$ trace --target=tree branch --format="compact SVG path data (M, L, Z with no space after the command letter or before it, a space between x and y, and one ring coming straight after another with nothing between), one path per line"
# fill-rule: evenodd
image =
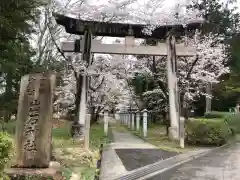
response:
M192 64L191 68L190 69L187 74L186 79L189 79L191 74L194 67L198 61L199 59L197 55L196 58Z

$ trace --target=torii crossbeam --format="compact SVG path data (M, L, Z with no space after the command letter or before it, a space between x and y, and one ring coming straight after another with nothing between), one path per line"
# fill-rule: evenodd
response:
M133 40L131 42L132 38L134 40L134 38L130 36L129 36L125 38L127 39L126 40L125 44L104 44L100 41L102 40L92 40L91 52L93 53L108 54L112 54L133 55L142 55L161 56L167 56L167 45L164 43L159 43L155 46L137 45L135 45ZM77 52L82 53L84 50L84 40L82 39L83 40L78 40L74 42L68 41L70 42L63 42L62 45L62 51L65 52ZM195 49L190 47L186 48L183 44L176 44L176 55L179 56L193 56L196 54ZM79 46L75 45L77 44L81 45Z

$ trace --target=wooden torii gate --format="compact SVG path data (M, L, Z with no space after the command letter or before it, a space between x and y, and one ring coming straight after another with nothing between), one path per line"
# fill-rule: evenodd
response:
M143 33L147 25L137 24L111 23L92 21L86 21L65 16L58 14L54 14L55 18L58 24L64 26L67 33L85 36L81 39L74 42L63 42L62 47L63 52L77 52L82 53L82 59L90 65L91 53L112 54L135 55L167 56L168 87L169 91L170 119L170 137L173 139L179 139L179 128L180 114L179 95L177 83L177 67L176 56L194 56L195 52L194 49L184 47L184 44L176 44L176 38L177 38L183 35L187 32L193 32L201 26L201 22L191 23L184 27L182 25L162 26L156 28L151 35ZM103 44L98 40L93 40L93 36L125 37L125 44ZM83 82L80 108L80 115L79 124L84 123L84 116L85 118L84 109L86 108L87 76ZM151 39L161 40L167 38L166 43L159 43L155 46L136 46L134 43L134 38ZM168 32L174 32L174 35Z

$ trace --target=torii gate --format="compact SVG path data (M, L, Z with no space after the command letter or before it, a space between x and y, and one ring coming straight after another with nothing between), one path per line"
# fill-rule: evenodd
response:
M173 34L167 34L173 30L179 37L190 31L194 31L201 26L201 22L191 23L184 27L182 25L162 26L159 27L154 30L151 35L143 33L143 31L146 25L138 24L111 23L92 21L83 21L85 20L71 18L60 14L55 14L55 16L57 23L65 27L67 33L78 35L84 35L84 39L73 42L63 42L62 47L63 52L77 52L82 53L82 57L89 65L90 61L91 53L111 54L134 55L168 56L167 57L168 87L169 91L170 119L170 127L169 131L171 139L179 139L179 128L180 114L179 95L177 83L177 67L176 56L193 56L196 54L194 49L184 47L184 44L176 44L176 40ZM103 44L98 40L93 40L92 35L97 36L120 37L125 37L125 44ZM159 40L167 37L166 43L159 43L155 46L136 46L134 43L134 38L143 38L141 39L153 38ZM81 97L85 97L85 98L81 98L80 109L86 109L86 93L87 86L86 84L87 80L85 80L82 87L82 93ZM81 118L85 118L85 112L80 111L80 124L85 122L81 120Z

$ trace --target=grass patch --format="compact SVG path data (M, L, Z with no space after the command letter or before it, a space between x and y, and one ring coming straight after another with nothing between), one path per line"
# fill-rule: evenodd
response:
M102 123L98 124L93 124L90 129L90 151L85 153L82 143L76 142L73 141L70 135L70 129L71 123L67 121L63 122L65 123L61 123L61 126L58 126L52 130L52 140L54 151L57 161L60 162L63 167L63 173L67 180L69 180L72 174L73 173L78 175L81 180L90 180L94 179L95 174L96 170L96 164L99 157L99 148L101 144L106 145L112 142L112 136L109 128L109 136L105 136L103 127L104 127ZM15 127L15 122L9 122L6 126L8 132L14 139Z
M98 150L100 145L103 144L105 146L112 142L113 142L113 138L111 130L111 128L109 128L108 135L109 136L105 136L104 131L104 126L101 122L100 124L95 124L91 126L90 139L90 147L92 150L96 150L96 149Z
M148 130L147 137L143 137L143 132L141 131L140 132L138 131L129 130L131 133L139 137L149 143L152 144L160 149L173 152L181 153L196 149L196 147L192 146L185 145L185 147L184 149L180 148L179 143L178 141L174 141L170 140L169 139L166 135L166 130L165 126L158 124L157 125L149 127ZM124 126L125 129L127 129L127 126ZM142 131L142 127L140 127L140 131L141 129Z
M240 134L236 134L235 138L234 139L235 142L240 142Z
M53 144L56 151L56 156L58 161L66 168L65 173L68 177L69 171L76 174L84 180L91 180L94 178L96 170L96 165L97 161L100 157L99 152L99 148L102 143L105 146L111 142L112 142L111 134L109 132L110 136L105 136L103 127L103 124L93 124L90 129L90 152L85 152L82 144L74 142L71 138L69 132L70 126L70 122L63 127L54 129L53 130Z

